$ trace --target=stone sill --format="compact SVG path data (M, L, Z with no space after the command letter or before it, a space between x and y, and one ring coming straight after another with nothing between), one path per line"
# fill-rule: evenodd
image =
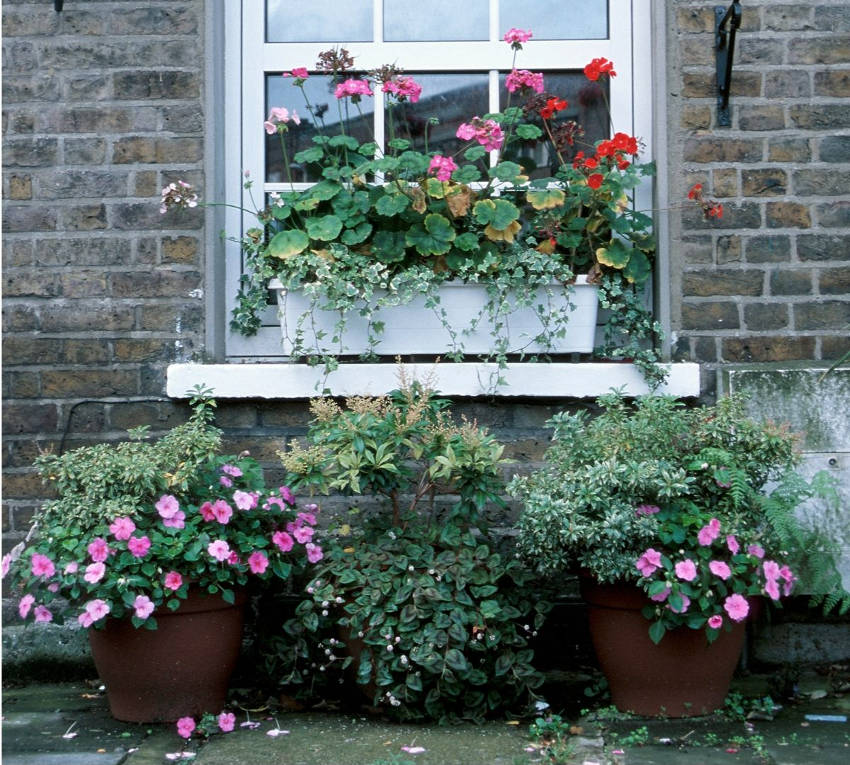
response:
M188 398L197 384L211 389L215 397L221 399L306 399L324 394L337 396L382 395L399 386L399 366L395 363L345 364L326 376L322 367L285 363L232 363L228 364L171 364L167 371L167 395L173 398ZM439 364L415 363L403 365L408 377L423 380L430 377L434 388L442 395L462 397L493 396L500 398L593 398L621 387L627 397L650 393L640 371L631 363L512 363L500 373L505 382L497 387L495 383L500 371L496 363L444 363ZM694 397L700 394L700 366L695 363L676 363L667 365L670 371L667 384L656 392L683 397Z

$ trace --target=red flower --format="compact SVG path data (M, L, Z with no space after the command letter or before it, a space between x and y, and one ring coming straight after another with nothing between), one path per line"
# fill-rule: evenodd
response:
M688 199L694 200L700 198L703 188L701 183L697 183L689 190L688 195Z
M584 71L585 75L589 80L594 81L598 80L601 75L607 74L611 77L616 76L616 73L613 69L613 63L605 58L594 58L589 64L585 66Z
M567 108L568 104L566 100L553 97L548 99L545 106L539 112L544 119L549 119L557 112Z
M601 185L604 179L602 174L596 173L589 176L587 180L588 186L593 189L598 189Z

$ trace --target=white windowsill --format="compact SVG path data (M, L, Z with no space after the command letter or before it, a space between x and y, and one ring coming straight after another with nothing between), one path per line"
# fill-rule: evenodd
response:
M174 398L188 398L194 386L201 385L212 390L216 398L306 399L319 395L326 389L335 396L384 394L398 387L399 366L394 363L364 364L345 364L325 378L324 368L290 363L232 363L228 364L172 364L167 369L167 395ZM407 376L421 380L432 374L434 388L444 396L477 396L559 398L594 398L615 388L623 388L627 396L635 396L650 392L640 372L633 364L605 363L515 363L500 372L506 383L496 387L495 381L500 371L497 364L444 362L439 364L404 364ZM694 363L676 363L667 365L670 370L667 384L656 392L683 397L699 396L700 390L699 364Z

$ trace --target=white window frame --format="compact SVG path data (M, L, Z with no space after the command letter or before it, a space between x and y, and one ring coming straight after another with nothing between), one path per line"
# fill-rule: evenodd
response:
M265 43L264 0L228 0L224 5L224 59L226 63L224 83L224 188L227 201L251 209L250 199L243 198L244 172L254 180L254 199L261 200L266 192L287 188L289 184L265 183L265 73L291 70L302 65L311 70L320 52L334 46L330 43ZM654 158L652 111L652 0L609 0L609 37L605 39L553 41L532 39L519 54L517 66L534 71L581 70L592 58L603 57L614 62L617 76L610 80L610 107L614 128L638 136L645 144L644 162ZM375 42L337 42L354 56L357 70L369 70L394 61L408 71L489 71L490 110L498 111L500 72L510 71L514 53L501 38L505 31L499 23L499 0L490 0L490 37L489 41L437 42L383 42L382 0L374 0L373 27ZM228 361L279 361L286 358L282 351L279 325L272 307L263 318L263 325L253 338L230 331L229 322L239 282L242 258L237 242L225 242L224 297L226 320L224 351ZM252 216L226 207L224 228L232 237L256 222ZM652 209L652 185L648 183L636 192L637 209ZM377 139L383 132L383 93L375 92L375 123Z

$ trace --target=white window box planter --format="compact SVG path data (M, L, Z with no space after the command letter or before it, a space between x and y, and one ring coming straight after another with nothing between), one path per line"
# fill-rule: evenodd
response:
M428 307L424 296L403 305L381 308L371 320L383 322L383 331L373 334L379 341L374 351L383 356L422 354L442 355L457 350L476 356L494 351L494 336L485 307L488 301L485 285L449 282L440 287L438 307ZM498 334L507 340L507 353L587 353L593 351L598 307L597 288L580 275L574 285L554 284L549 290L539 287L533 306L520 306L503 317L504 327ZM353 312L346 316L344 333L334 342L339 314L333 311L315 310L300 326L305 334L303 342L309 352L356 355L369 350L369 327L367 319ZM268 286L276 291L283 342L283 353L289 355L293 350L293 341L302 316L311 312L310 299L300 292L287 291L277 279ZM538 315L537 306L542 306L545 315L566 308L569 317L563 338L551 333L555 325L547 327ZM533 342L543 333L548 333L547 342ZM445 325L440 311L445 311ZM456 334L454 342L450 330Z

